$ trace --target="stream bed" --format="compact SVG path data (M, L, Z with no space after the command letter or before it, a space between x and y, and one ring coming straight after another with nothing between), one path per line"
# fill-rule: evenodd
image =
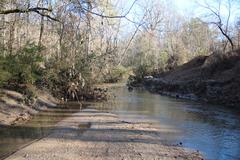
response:
M46 111L41 111L36 115L29 121L26 123L21 125L5 126L0 126L0 160L10 155L16 151L27 145L36 141L46 136L51 133L52 130L54 130L56 123L57 123L63 119L70 116L74 113L79 112L80 110L79 106L76 104L70 106L66 105L68 107L64 108L61 107L53 109L49 109Z
M101 110L115 113L122 117L125 120L130 119L134 119L137 121L153 121L157 123L161 126L168 126L178 132L163 132L161 135L165 143L172 145L180 145L184 147L200 151L209 160L235 160L240 159L240 110L232 109L222 106L216 106L189 101L171 98L155 94L152 94L144 90L134 90L130 92L125 87L110 89L115 96L115 98L107 102L97 103L92 103L87 105L88 108L95 108ZM30 121L24 125L18 126L12 126L8 127L0 126L0 159L13 152L25 145L49 134L54 127L55 124L64 118L71 116L72 113L79 112L79 108L70 105L69 109L53 109L52 111L42 112L36 116Z
M166 143L173 145L180 145L184 147L200 151L205 156L207 160L240 160L240 110L238 110L222 106L218 106L207 104L198 103L196 102L173 98L150 93L144 90L134 90L130 93L126 87L114 89L113 91L116 95L115 100L100 105L104 111L104 109L110 110L120 115L125 119L130 118L134 118L138 120L145 121L149 120L152 121L156 121L162 126L168 126L179 131L177 132L167 132L161 134Z

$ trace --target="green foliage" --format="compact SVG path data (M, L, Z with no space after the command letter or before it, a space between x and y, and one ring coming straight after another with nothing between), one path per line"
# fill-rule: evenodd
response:
M1 71L0 78L0 86L4 85L11 77L11 74L8 72L2 69L2 67L0 67L0 73ZM0 61L1 61L0 64L1 66L2 61L1 59Z
M1 55L0 58L0 69L1 73L0 80L0 85L5 85L9 83L24 84L30 83L33 84L36 80L40 78L42 74L42 71L40 67L39 68L39 63L43 61L43 59L39 52L41 49L33 43L27 43L22 49L18 50L16 54L8 54L5 56Z
M114 83L118 82L123 79L125 73L126 74L128 72L127 68L124 67L120 65L113 68L113 69L108 72L110 73L106 73L108 74L103 78L105 79L104 82L109 83Z
M25 95L24 98L24 103L28 105L30 105L34 104L35 100L37 97L34 91L30 88L25 88L23 94Z
M143 65L140 65L136 67L133 69L133 73L135 74L135 78L137 81L141 81L144 77L144 76L151 75L151 74L153 71L153 69L151 65L145 64L141 64Z
M90 78L91 76L91 70L89 62L87 58L77 57L73 60L65 59L58 59L52 58L47 61L45 70L43 76L41 80L37 82L38 88L39 86L47 88L51 91L53 95L60 98L64 97L69 96L71 88L73 83L76 87L76 91L74 94L81 89L82 89L87 86L92 82ZM83 85L83 80L84 82L84 87ZM93 55L88 55L91 56Z
M158 69L161 68L161 70L165 70L167 63L169 55L168 55L167 51L161 51L160 53L159 64Z
M84 56L80 56L75 59L75 67L77 71L81 72L81 73L85 80L86 79L87 79L89 83L93 83L91 79L92 65L93 62L92 61L96 59L96 55L93 51L92 53L88 53L90 54Z

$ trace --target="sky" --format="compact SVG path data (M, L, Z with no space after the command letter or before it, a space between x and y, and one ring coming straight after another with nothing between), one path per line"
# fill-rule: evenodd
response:
M208 19L204 19L210 12L206 9L200 6L200 4L203 5L207 3L212 6L217 6L218 2L219 1L221 1L221 5L222 4L226 3L228 0L137 0L137 1L128 16L129 19L136 20L137 18L135 17L141 17L142 12L140 8L141 4L145 4L150 1L157 2L161 2L159 3L166 4L166 9L171 9L180 14L185 18L188 19L195 17L199 17L206 21ZM234 3L232 3L232 7L233 13L232 11L231 16L230 23L233 23L236 18L236 17L240 17L240 0L230 0ZM120 13L123 13L127 11L130 7L133 4L134 0L116 0L117 4L117 5L122 12ZM223 5L222 5L221 10L221 15L223 18L228 16L228 9ZM126 21L127 24L131 25L130 23Z
M228 13L228 8L225 6L229 3L226 2L229 0L173 0L179 10L182 14L187 14L188 12L192 13L191 15L196 17L197 16L201 16L205 12L207 11L203 8L199 6L202 5L206 4L204 3L209 3L209 5L213 6L217 6L218 1L221 1L222 6L221 8L221 12L222 16L226 16ZM239 10L240 10L240 0L232 0L232 5L231 7L233 12L232 13L232 17L234 18L240 13L236 11Z
M195 1L193 0L173 0L173 2L178 10L179 10L180 13L184 15L187 13L194 13L194 11L197 7Z
M211 5L212 6L216 6L216 2L219 1L221 1L222 4L226 3L228 0L151 0L160 2L161 1L164 3L164 1L167 2L168 6L169 7L173 8L178 11L178 12L184 16L189 17L193 17L202 16L203 13L207 11L198 4L203 4L207 3ZM126 11L131 5L134 1L135 0L116 0L119 7ZM232 9L235 10L235 13L232 13L233 17L236 17L238 14L240 17L240 12L239 14L240 8L240 0L230 0L233 2L232 5ZM150 0L137 0L137 2L134 6L132 10L138 10L139 4L143 3L147 1L152 1ZM221 12L224 15L226 15L228 10L227 9L227 8L222 5ZM236 10L239 10L237 14Z

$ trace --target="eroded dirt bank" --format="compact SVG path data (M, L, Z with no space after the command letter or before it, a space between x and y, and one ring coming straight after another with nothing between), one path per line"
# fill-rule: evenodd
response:
M216 52L209 56L201 56L194 59L189 62L170 71L162 73L157 75L153 78L149 78L145 79L142 83L151 91L165 95L173 96L179 98L191 99L205 101L207 102L229 106L239 107L240 99L240 49L225 54Z
M31 117L31 116L38 113L39 111L44 110L48 108L51 108L56 107L56 104L59 103L58 100L53 97L49 94L47 92L38 90L37 93L37 98L35 99L33 104L29 105L27 105L24 101L26 97L22 94L14 91L4 89L0 89L0 125L12 125L25 122L32 118Z
M203 158L200 153L188 150L178 146L170 146L162 144L161 133L166 132L175 132L175 130L167 127L162 127L153 122L137 122L125 121L116 115L115 114L99 112L99 111L91 109L86 109L81 112L73 114L74 115L58 123L55 131L47 137L24 148L18 151L5 160L25 160L29 159L40 160L87 160L96 159L100 160L113 159L117 160L148 159L190 159L199 160Z

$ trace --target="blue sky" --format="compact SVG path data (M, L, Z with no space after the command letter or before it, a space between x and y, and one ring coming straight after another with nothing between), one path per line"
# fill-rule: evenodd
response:
M228 4L228 0L172 0L176 7L182 15L187 15L190 17L205 17L203 16L209 13L207 9L205 9L199 5L204 5L207 3L211 6L218 6L219 1L221 1L221 15L223 18L227 16L228 14L228 10L227 6ZM240 0L230 0L232 5L231 8L232 12L231 13L231 17L230 21L232 21L233 22L236 17L240 17Z
M179 11L180 12L182 13L180 14L185 14L189 12L190 13L194 13L194 9L195 11L197 7L195 2L193 1L195 0L173 0L173 2L175 5L175 6Z
M216 2L218 1L222 1L222 3L223 5L225 1L225 4L228 0L151 0L154 2L168 3L168 7L175 9L178 12L184 16L189 17L193 17L200 16L205 13L206 13L206 10L198 5L201 4L207 3L211 5L212 6L216 6ZM131 5L134 1L135 0L116 0L119 7L126 11ZM232 6L233 10L240 10L240 0L231 0L233 1ZM139 6L137 4L141 4L145 3L145 5L147 1L152 1L150 0L137 0L137 3L135 4L133 10L138 10ZM227 13L227 9L222 5L222 12L221 12L223 15ZM238 13L232 13L233 17L234 17L238 14L240 17L240 14Z
M199 6L199 4L204 4L206 1L209 5L214 6L216 6L216 3L218 0L137 0L137 2L132 9L128 16L128 18L133 20L138 21L141 19L143 12L141 9L141 6L146 4L151 1L156 2L161 4L165 4L165 9L174 11L177 15L182 15L185 19L189 19L193 17L199 17L203 19L208 14L209 14L208 10L204 9L204 8ZM133 4L134 0L112 0L113 3L116 4L118 10L120 10L119 14L123 14L127 12L132 4ZM240 8L240 0L231 0L235 2L233 3L232 8L236 11L232 14L230 22L234 22L234 21L237 16L240 17L240 12L239 14ZM122 20L123 28L125 30L125 34L128 35L132 33L135 29L135 25L130 22L126 20ZM222 6L221 11L222 17L225 17L228 13L226 8ZM227 0L220 0L223 3L229 1ZM206 18L205 21L209 21Z

